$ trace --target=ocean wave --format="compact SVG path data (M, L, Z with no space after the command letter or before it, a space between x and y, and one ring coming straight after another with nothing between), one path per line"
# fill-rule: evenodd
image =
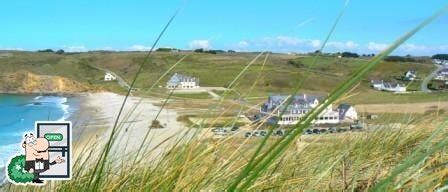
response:
M25 106L36 106L43 105L41 106L55 105L63 111L63 116L59 119L56 121L64 121L68 119L72 114L72 112L70 110L70 106L68 103L68 99L67 97L55 96L37 96L32 100L34 100L33 103L30 103Z
M38 100L44 96L37 96L33 99L36 100Z
M69 119L73 113L77 110L76 103L69 103L67 97L55 96L37 96L32 99L28 105L32 105L37 102L42 103L42 107L46 107L51 106L59 108L62 112L61 116L58 116L58 121L65 121ZM4 166L12 155L19 153L23 153L19 143L17 144L12 144L0 145L0 167ZM21 130L16 132L14 131L3 133L2 132L2 136L5 135L18 138L18 139L22 138L24 133L23 131L26 130L26 132L34 132L34 129L30 130L29 128ZM29 120L22 117L21 119L20 116L18 120L17 118L18 123L24 122ZM19 124L11 125L12 126L16 126ZM35 107L37 106L32 106Z
M60 108L62 109L64 114L63 117L58 120L59 121L64 121L68 120L68 119L72 114L69 110L70 106L68 104L64 103L62 103L61 105L60 103Z
M14 144L12 144L4 145L0 146L0 168L6 166L11 157L19 154L23 154L23 150L19 142Z
M25 104L25 106L40 106L40 105L44 106L56 104L62 104L67 103L68 99L66 97L54 96L38 96L33 99L32 103Z
M66 98L68 97L54 96L38 96L34 98L34 103L38 102L43 103L53 103L55 104L66 103L68 99Z

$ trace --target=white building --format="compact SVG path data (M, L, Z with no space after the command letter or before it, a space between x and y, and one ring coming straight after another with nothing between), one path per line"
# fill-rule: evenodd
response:
M381 91L388 91L398 93L402 92L406 92L406 86L403 84L396 83L390 82L386 82L382 80L378 81L376 80L372 80L371 82L371 86L375 89Z
M282 125L290 125L298 123L307 113L317 106L318 106L321 101L320 97L313 96L309 96L305 94L297 95L293 97L290 104L285 108L284 106L290 96L283 96L279 95L275 96L270 96L267 101L261 106L260 111L261 114L271 116L271 118L268 118L268 122L275 123ZM344 122L349 122L353 119L357 119L357 114L354 108L347 104L342 104L337 109L333 109L332 105L328 106L313 122L315 124L336 124Z
M439 71L436 75L435 79L437 80L448 81L448 69L443 69Z
M410 81L414 81L416 79L417 75L416 76L416 71L412 70L410 70L406 72L404 78L405 80Z
M193 77L188 76L176 73L170 78L170 79L167 83L166 88L171 89L192 89L199 88L199 78Z
M440 65L448 65L448 60L434 59L433 58L433 63Z
M345 122L352 123L358 120L358 114L355 108L352 106L348 104L342 104L338 106L339 118L341 122Z
M312 122L315 124L337 124L341 122L341 120L339 117L339 112L336 110L334 110L332 105L329 105L316 119L316 120Z
M109 72L106 72L105 76L104 77L104 81L113 81L117 79L114 75Z

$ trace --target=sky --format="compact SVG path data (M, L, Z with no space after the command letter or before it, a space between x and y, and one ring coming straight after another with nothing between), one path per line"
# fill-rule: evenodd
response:
M194 49L198 48L246 51L305 52L317 50L321 46L340 12L346 4L345 12L325 47L325 52L351 51L361 53L377 53L429 16L448 4L447 0L270 0L247 1L235 0L216 1L193 0L125 0L118 1L110 0L83 0L71 1L49 0L32 1L26 0L0 1L0 50L17 50L62 49L72 52L94 50L148 50L166 23L176 10L180 11L156 47L169 47L183 49ZM437 53L448 53L448 14L445 14L426 27L399 48L394 54L403 55L431 55Z

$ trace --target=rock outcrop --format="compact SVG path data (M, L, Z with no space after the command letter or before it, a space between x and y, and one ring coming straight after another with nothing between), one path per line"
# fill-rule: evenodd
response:
M88 86L73 80L64 77L56 76L43 75L39 75L26 71L17 71L19 72L4 74L0 76L0 92L21 93L77 93L81 92L92 91L93 89Z

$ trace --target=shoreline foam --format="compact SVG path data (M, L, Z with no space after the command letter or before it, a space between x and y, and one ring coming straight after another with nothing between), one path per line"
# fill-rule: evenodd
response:
M71 96L65 95L66 96L58 95L44 95L40 94L40 95L34 97L30 102L36 101L37 102L42 101L48 103L54 103L59 106L59 107L63 112L63 116L56 121L64 121L69 120L79 107L78 107L76 102L70 103L68 99L75 95L69 95ZM20 154L21 150L20 143L13 143L1 146L0 154L5 154L9 155L14 156L14 154ZM5 170L10 157L6 158L0 158L0 184L5 182L6 180ZM33 96L36 94L7 94L7 95L28 96ZM23 133L16 132L18 133L12 133L15 135L23 135ZM60 100L54 100L55 98ZM0 93L2 94L6 94L4 93Z

